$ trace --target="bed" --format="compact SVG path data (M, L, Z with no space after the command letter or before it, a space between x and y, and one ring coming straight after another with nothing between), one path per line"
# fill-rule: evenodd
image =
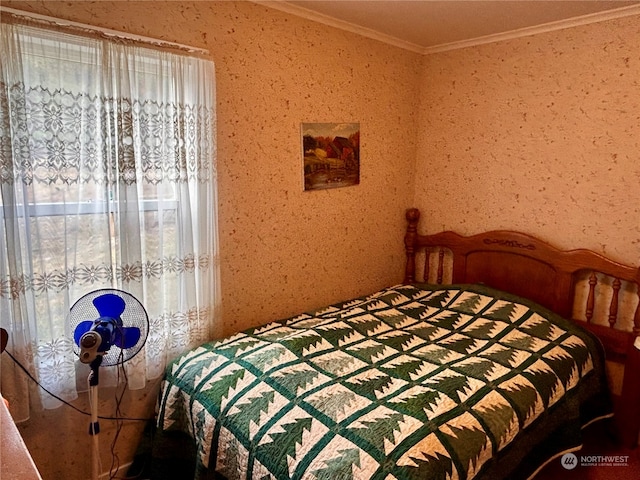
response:
M621 443L636 444L640 422L639 351L633 344L640 331L640 307L638 303L638 269L620 264L586 250L562 251L523 233L497 231L466 237L450 232L428 235L418 234L419 210L408 209L405 239L406 261L404 282L369 295L249 330L201 346L179 357L168 367L160 395L158 428L164 435L184 434L192 445L190 478L256 479L407 480L450 478L530 478L549 460L581 447L581 429L590 423L616 415ZM605 359L624 365L624 375L612 394L605 368Z

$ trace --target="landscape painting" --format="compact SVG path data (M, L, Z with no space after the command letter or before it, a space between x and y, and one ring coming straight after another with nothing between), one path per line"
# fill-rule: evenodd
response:
M304 191L333 188L355 185L359 184L360 176L360 123L301 123L304 166Z

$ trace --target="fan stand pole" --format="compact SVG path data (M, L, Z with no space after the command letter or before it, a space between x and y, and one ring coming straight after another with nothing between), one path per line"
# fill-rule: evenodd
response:
M98 355L90 364L91 372L89 376L91 415L91 423L89 429L89 433L92 437L92 480L98 480L100 474L99 443L98 435L100 431L98 416L98 406L99 398L98 394L99 374L99 368L103 359L102 355Z

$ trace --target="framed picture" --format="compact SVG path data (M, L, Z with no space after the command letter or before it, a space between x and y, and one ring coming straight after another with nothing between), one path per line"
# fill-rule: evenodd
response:
M360 176L360 123L301 123L303 161L304 191L343 187L359 184Z

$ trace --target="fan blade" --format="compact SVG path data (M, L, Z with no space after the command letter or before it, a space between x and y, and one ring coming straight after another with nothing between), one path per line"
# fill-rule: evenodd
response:
M93 299L93 303L101 317L106 317L115 319L119 319L120 315L125 311L125 301L120 296L113 294L104 294Z
M139 328L135 327L125 327L123 328L117 328L114 335L114 344L119 347L123 349L131 348L135 346L139 340L141 336L141 332Z
M74 331L74 339L75 342L79 347L80 343L80 339L84 333L88 332L93 327L94 323L93 321L84 321L79 323L76 327Z

